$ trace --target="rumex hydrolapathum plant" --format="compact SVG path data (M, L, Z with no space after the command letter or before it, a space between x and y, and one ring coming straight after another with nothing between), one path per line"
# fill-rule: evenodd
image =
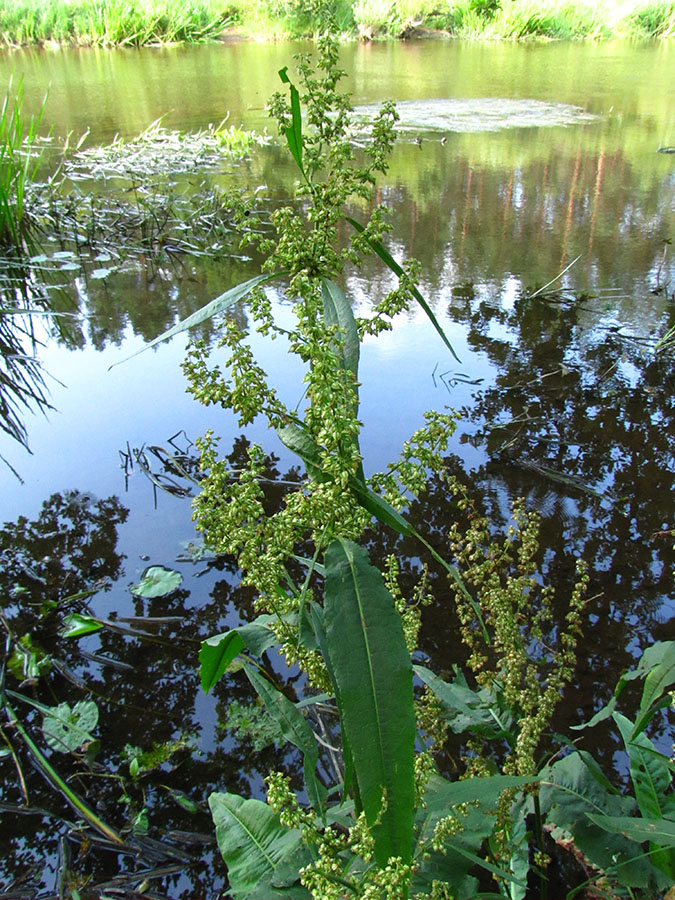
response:
M302 753L306 803L302 804L281 773L268 777L268 802L215 792L210 798L220 849L228 865L231 894L238 900L251 897L367 898L371 900L473 897L480 887L471 870L481 865L498 878L501 895L522 899L529 864L526 816L535 805L542 737L560 693L571 678L583 604L584 573L572 593L566 631L554 653L547 648L551 593L537 577L537 522L517 506L511 533L497 543L459 486L448 482L456 507L470 516L447 535L453 564L444 560L400 512L424 488L428 470L440 473L455 419L450 413L428 413L425 425L405 444L399 461L366 483L359 444L358 375L360 340L390 327L393 316L415 299L430 313L415 284L417 264L396 264L380 242L386 230L386 212L378 207L364 226L347 216L349 202L368 197L377 173L384 171L393 140L394 110L387 105L371 130L370 142L359 157L348 140L349 100L339 93L336 44L328 35L320 40L316 69L305 56L299 60L300 89L281 71L290 96L276 95L271 106L300 174L295 201L274 213L272 234L256 227L252 213L240 199L235 213L246 234L266 256L262 275L230 290L188 321L191 325L249 295L252 325L262 336L283 339L305 366L304 391L295 409L284 403L251 351L245 329L228 321L214 350L194 343L184 366L192 392L201 402L234 411L243 426L261 417L304 462L308 477L287 493L279 511L269 512L262 484L266 456L258 445L248 447L248 465L236 473L219 457L217 437L208 433L200 443L204 480L194 508L197 524L214 552L236 556L244 581L255 588L259 619L204 641L200 655L202 686L209 691L236 658L284 738ZM476 685L459 673L450 685L419 665L413 670L434 693L434 703L414 704L412 652L416 644L420 607L429 601L425 577L410 597L401 590L395 558L379 573L357 542L373 518L420 542L451 578ZM344 268L372 250L399 276L399 286L367 316L356 319L338 281ZM299 663L310 688L301 705L292 702L254 661L273 647L280 648L289 664ZM462 780L448 782L435 769L432 738L441 744L447 729L467 732L467 766ZM296 317L291 327L279 327L262 285L282 277ZM345 218L355 231L346 247L338 232ZM551 785L558 802L564 788L552 775ZM306 577L290 578L303 565Z
M386 211L378 207L364 226L351 220L355 232L346 248L337 238L350 199L369 198L376 173L385 171L396 115L390 104L382 109L360 161L349 142L349 100L336 90L340 78L335 41L328 35L319 41L316 71L306 56L299 59L300 91L282 69L281 80L289 85L290 101L277 93L270 106L300 173L296 205L282 207L273 216L274 235L249 227L244 238L267 254L264 273L284 273L287 295L294 303L295 325L279 329L259 284L249 310L259 334L284 338L306 366L303 410L285 407L252 355L245 332L233 323L226 324L216 352L225 354L217 365L203 344L194 345L184 366L193 394L203 402L233 410L243 426L262 415L286 445L302 457L309 476L276 513L266 514L260 479L265 460L261 447L249 447L249 467L235 479L217 455L217 443L210 433L200 442L205 478L195 504L195 519L211 549L236 556L245 582L256 588L258 612L275 617L264 622L290 663L300 661L311 686L334 695L341 740L337 776L343 804L328 803L315 771L317 756L304 718L282 695L263 689L285 737L304 754L306 787L311 808L301 809L286 782L275 775L269 783L268 805L217 793L210 801L235 895L249 884L228 835L244 818L262 839L289 842L298 856L295 879L316 898L351 896L405 900L412 886L419 898L439 890L425 873L428 858L442 872L449 845L477 847L495 826L489 813L504 790L531 782L533 773L507 772L496 782L481 778L476 797L458 803L459 814L427 751L416 756L411 654L416 645L421 605L429 601L425 577L409 603L397 585L397 562L390 559L383 579L356 543L373 516L429 546L398 512L424 488L428 470L440 471L456 417L431 411L386 473L365 482L359 445L358 364L360 339L389 328L393 317L416 299L428 310L415 285L419 267L414 261L399 267L380 243L386 228ZM364 253L374 250L399 276L399 284L368 316L356 320L336 281L346 263L358 264ZM207 641L201 653L203 686L210 688L232 658L244 649L259 652L245 627ZM300 544L309 540L315 551L305 583L295 587L286 571ZM483 614L457 572L433 551L449 572L465 605L480 623ZM459 890L470 890L472 860L449 855ZM272 897L276 871L286 863L277 858L260 866L257 877ZM248 664L243 668L258 691L263 685ZM414 810L433 809L416 827ZM317 599L323 578L323 604Z

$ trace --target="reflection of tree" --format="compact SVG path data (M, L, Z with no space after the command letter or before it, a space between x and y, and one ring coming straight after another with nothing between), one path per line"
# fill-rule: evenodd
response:
M0 584L4 598L15 596L22 598L14 609L22 609L27 603L57 602L72 594L100 587L118 578L122 572L122 559L116 551L117 527L127 519L128 511L114 496L103 501L76 491L53 495L44 503L39 517L33 522L21 516L15 523L6 523L0 530Z
M424 142L421 149L410 143L397 147L391 171L377 198L395 210L392 246L421 260L424 290L431 300L451 284L467 279L488 285L501 284L514 276L526 284L546 283L579 254L583 256L567 278L583 287L615 287L643 298L645 280L661 259L665 241L672 233L672 187L669 174L656 169L648 174L631 165L623 153L579 150L527 160L505 158L500 165L491 160L490 142L495 137L485 135L484 160L469 148L457 154L435 140ZM383 291L378 261L365 261L362 274L374 302ZM482 138L471 136L479 148ZM675 276L670 262L670 281Z
M453 304L453 314L468 327L471 346L485 353L500 370L495 385L480 393L466 415L479 429L464 440L487 449L491 459L474 473L471 480L498 527L510 500L521 495L542 514L541 545L545 549L543 571L554 584L568 583L572 556L582 556L591 566L589 621L581 650L579 687L574 701L585 718L605 699L622 670L632 665L637 651L665 633L662 618L672 587L673 556L671 539L655 540L654 534L674 525L675 509L672 487L675 434L673 395L675 368L672 360L646 354L640 344L606 329L583 333L577 324L584 304L555 298L518 301L512 310L491 307L466 293L463 304ZM566 715L573 720L577 712L570 709Z
M273 768L294 769L294 758L284 745L253 752L249 743L220 732L199 685L199 641L254 616L252 592L239 588L236 564L227 558L197 562L200 576L164 598L134 598L134 622L110 614L111 625L82 640L62 639L58 633L64 615L75 611L91 614L96 598L72 598L81 592L111 587L123 577L123 558L117 550L117 530L129 513L115 497L102 500L74 492L51 496L34 522L23 517L0 528L0 589L4 598L4 628L17 641L29 634L31 649L53 664L37 680L20 685L13 666L6 670L7 686L48 706L92 698L98 705L100 749L91 767L79 755L50 752L40 734L41 716L27 703L14 699L13 708L56 769L101 818L121 833L126 845L121 852L104 843L31 768L28 751L16 734L9 735L27 784L27 805L11 758L0 759L4 787L0 817L12 826L0 828L0 885L29 896L54 888L60 872L50 873L45 861L70 858L69 871L87 896L99 896L102 885L120 876L119 889L136 896L141 870L168 868L161 884L168 895L206 895L224 881L224 867L218 854L206 798L214 789L260 794L262 774ZM136 782L129 775L127 744L145 750L177 740L183 743L156 770L141 772ZM225 676L214 690L216 715L224 715L231 700L252 703L254 692L242 674ZM272 457L265 475L270 482L267 498L270 511L279 507L289 483L299 480L295 469L282 477ZM248 441L239 438L228 458L234 470L243 468ZM150 826L147 835L131 830L134 817L146 807ZM170 792L181 792L197 804L197 813L187 812Z

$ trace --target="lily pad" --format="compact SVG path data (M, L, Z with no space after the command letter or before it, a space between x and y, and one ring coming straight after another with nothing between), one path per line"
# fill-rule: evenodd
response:
M132 594L149 599L168 595L178 588L182 581L182 577L181 573L167 568L163 566L150 566L144 571L139 584L131 586L130 590Z
M44 713L42 728L46 742L51 748L63 752L67 752L75 750L79 747L94 740L91 731L97 726L99 714L95 701L80 701L71 709L68 703L64 702Z

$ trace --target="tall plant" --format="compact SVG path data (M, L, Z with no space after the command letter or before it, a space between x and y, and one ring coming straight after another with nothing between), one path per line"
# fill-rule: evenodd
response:
M276 514L268 514L261 482L266 462L261 446L249 447L247 468L234 472L217 454L217 438L209 432L201 441L202 485L195 503L195 520L212 550L237 557L244 582L256 588L257 620L205 640L200 653L202 687L209 692L236 659L285 738L303 757L304 797L301 801L282 772L269 774L267 801L216 791L209 800L233 898L344 897L389 900L477 896L477 871L495 879L501 897L522 900L531 865L539 870L544 887L543 824L606 835L608 822L592 820L591 811L611 817L628 810L606 786L590 791L591 764L574 753L541 771L539 744L562 689L572 676L585 580L581 572L558 650L551 651L547 627L552 594L536 578L536 521L517 508L507 538L495 543L484 520L474 512L447 536L453 559L445 560L402 513L410 499L423 490L429 469L443 474L442 456L454 428L454 416L432 411L385 474L365 479L360 446L358 375L360 340L391 328L394 316L416 301L424 309L450 352L455 353L415 283L418 267L413 260L399 266L385 248L386 210L376 206L364 224L346 214L351 201L369 199L377 173L385 172L394 137L395 108L385 103L358 158L349 139L349 99L339 92L338 48L330 32L319 40L316 68L306 56L298 57L299 89L284 68L279 74L288 91L272 98L271 108L299 172L298 202L275 211L272 236L254 223L254 211L237 199L237 216L246 241L255 242L267 257L261 275L228 291L156 340L190 327L246 297L258 333L284 340L305 365L304 394L296 409L286 406L254 357L244 329L227 319L217 349L193 343L184 366L192 393L198 400L234 411L245 426L262 415L286 447L302 459L308 475ZM380 572L358 542L373 519L418 542L445 570L454 588L473 673L471 683L459 670L450 682L411 662L428 588L424 576L409 599L399 589L395 558ZM365 317L356 317L339 283L343 267L374 251L398 278L398 285ZM638 841L612 840L612 874L632 887L653 888L669 860L642 850ZM258 660L274 646L307 675L307 697L294 703ZM468 764L461 780L452 783L437 772L432 751L451 730L463 739ZM290 329L277 324L263 284L282 278L296 318ZM458 508L468 511L470 503L460 485L447 482ZM423 701L415 700L414 675L428 689ZM537 823L532 857L528 817ZM345 221L352 230L346 245L339 233ZM579 789L593 800L579 807Z

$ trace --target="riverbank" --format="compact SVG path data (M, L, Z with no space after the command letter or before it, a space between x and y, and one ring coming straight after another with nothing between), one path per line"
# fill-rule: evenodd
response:
M37 45L126 46L213 41L237 37L273 40L278 38L311 36L320 25L302 0L179 0L69 0L0 0L0 43L10 47ZM453 38L522 40L534 38L545 39L670 38L675 36L675 2L643 0L605 0L599 4L578 0L384 0L332 0L337 20L346 39L403 39L417 36L440 35Z

